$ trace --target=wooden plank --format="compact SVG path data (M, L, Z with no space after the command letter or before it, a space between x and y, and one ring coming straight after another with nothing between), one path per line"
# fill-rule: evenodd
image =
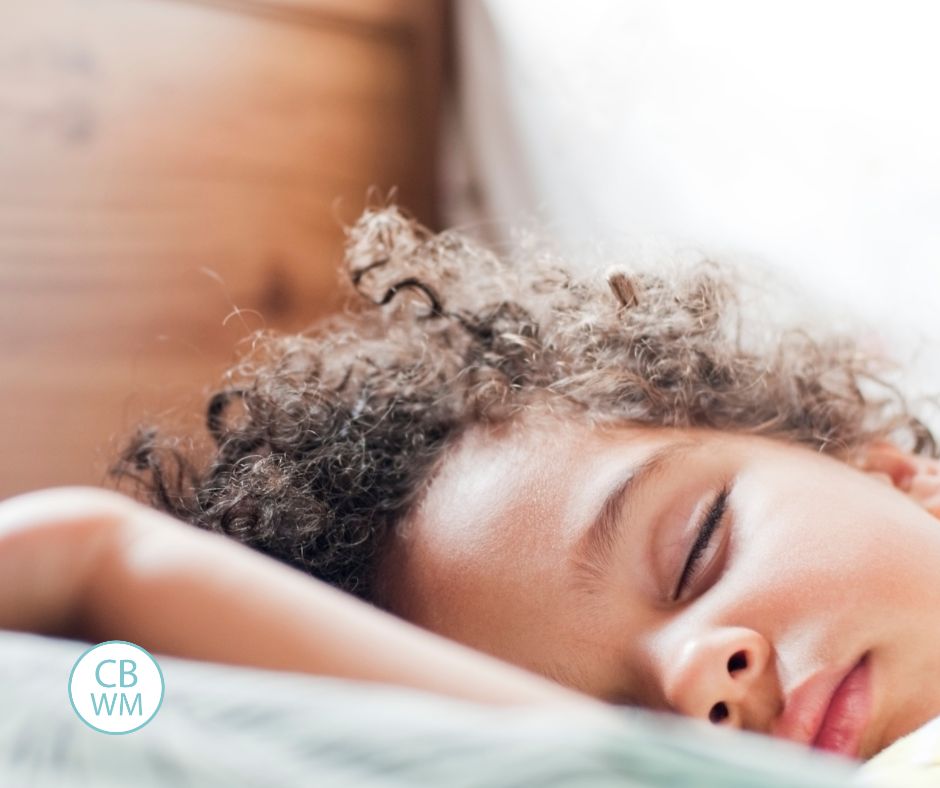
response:
M133 211L122 212L100 207L60 208L49 198L47 207L0 213L0 337L4 337L4 355L28 356L39 351L52 354L63 351L62 338L69 337L69 347L86 338L91 352L127 350L142 339L161 334L219 349L227 347L232 338L220 329L223 321L235 308L258 312L265 318L251 321L294 331L336 304L342 241L341 226L332 216L333 194L343 194L339 188L266 187L208 182L184 184L167 183L150 191L155 203L137 202ZM115 325L127 326L128 332L114 332ZM176 210L158 209L164 201Z
M424 159L429 157L417 68L424 61L410 48L415 39L401 33L401 19L379 14L365 19L373 28L368 34L281 16L238 12L209 4L144 0L37 0L0 5L0 431L6 450L0 457L0 497L54 483L99 483L111 443L148 411L186 413L198 423L203 394L229 363L237 340L260 326L296 331L335 307L343 225L359 213L369 188L398 188L404 204L432 205ZM390 25L387 37L376 33L382 24Z
M0 147L18 152L0 160L0 179L6 182L35 177L39 166L52 178L66 166L71 178L145 179L153 177L271 179L302 183L324 175L355 182L403 179L408 174L399 161L410 145L408 112L412 107L407 53L393 46L185 4L115 0L38 0L28 4L5 4L0 11L3 34L0 61ZM67 36L50 37L47 30L50 17Z
M202 429L205 400L209 385L221 368L218 358L209 357L193 348L162 357L149 354L149 346L142 346L134 357L97 359L90 371L84 358L60 359L26 371L21 363L0 361L0 379L4 380L3 399L19 404L14 413L4 415L3 440L12 450L0 460L5 486L12 494L42 487L72 484L106 484L107 470L137 424L150 420L192 437L205 436ZM194 386L193 380L207 381L203 386Z
M277 14L293 19L304 20L321 27L336 27L348 32L386 36L411 36L415 28L428 13L435 13L438 0L170 0L174 2L195 3L230 9L239 12Z

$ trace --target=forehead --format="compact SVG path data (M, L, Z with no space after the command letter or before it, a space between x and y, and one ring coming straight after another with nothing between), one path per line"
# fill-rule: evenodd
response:
M515 631L524 642L520 621L534 633L553 631L544 619L550 615L557 627L565 585L547 580L564 576L574 545L619 476L657 448L681 437L681 430L625 425L598 427L576 419L529 414L524 420L498 427L476 427L465 433L449 452L416 511L400 529L385 572L389 608L413 622L482 649L494 652L490 639L499 633L501 655L505 657L505 631ZM523 654L512 655L522 664L530 661Z
M493 546L510 541L517 545L540 545L540 555L578 536L585 512L594 508L610 474L679 436L681 431L637 426L597 427L578 420L536 415L501 427L476 427L467 432L446 457L407 530L443 551L459 553L466 548Z

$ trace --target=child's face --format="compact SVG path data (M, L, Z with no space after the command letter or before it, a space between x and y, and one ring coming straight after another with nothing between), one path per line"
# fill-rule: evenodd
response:
M768 439L708 431L595 426L533 415L502 433L476 428L465 435L430 486L424 505L403 528L381 571L390 609L425 627L599 697L673 711L812 744L867 758L940 712L940 639L940 522L924 507L937 488L936 463L885 449L871 462L897 478L863 470L806 448ZM587 549L588 533L609 494L641 464L666 446L675 448L615 507L594 551ZM699 538L699 559L693 571L687 568L702 523L717 495L727 489L724 514L708 541Z

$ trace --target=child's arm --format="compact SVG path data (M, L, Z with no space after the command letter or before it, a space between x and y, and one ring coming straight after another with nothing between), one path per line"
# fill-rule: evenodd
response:
M198 530L116 494L89 488L61 488L22 496L0 503L0 627L76 637L93 642L114 639L129 640L154 652L211 661L398 684L478 701L509 704L534 702L567 703L595 709L600 704L529 673L419 629L222 536Z

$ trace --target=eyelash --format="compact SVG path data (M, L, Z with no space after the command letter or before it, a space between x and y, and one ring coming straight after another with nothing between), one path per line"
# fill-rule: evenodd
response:
M730 491L729 487L725 486L718 492L698 528L696 537L679 579L676 589L673 596L673 601L677 601L689 583L694 577L699 564L715 533L722 523L727 505L727 501Z

